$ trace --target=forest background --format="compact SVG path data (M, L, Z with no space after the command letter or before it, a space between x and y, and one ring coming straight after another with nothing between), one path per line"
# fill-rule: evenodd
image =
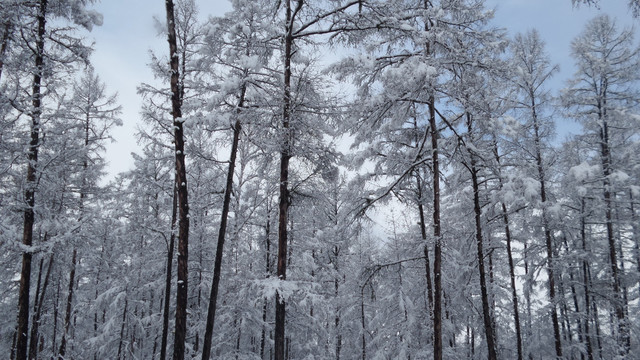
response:
M640 352L640 157L640 55L635 28L640 2L426 0L236 1L226 4L180 0L97 3L89 0L3 0L0 9L0 212L0 349L12 359L234 358L239 359L627 359Z

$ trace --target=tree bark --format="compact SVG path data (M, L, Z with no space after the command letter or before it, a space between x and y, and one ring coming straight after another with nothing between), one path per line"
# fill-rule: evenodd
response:
M283 117L282 121L283 135L280 157L279 208L278 231L277 276L280 281L286 281L288 234L287 230L288 212L290 203L288 183L289 179L289 164L291 157L291 134L289 129L291 117L291 61L293 54L293 28L294 16L302 6L302 0L297 1L296 9L292 13L291 0L286 0L285 18L284 61ZM275 324L275 347L274 352L275 360L285 360L285 338L286 304L280 293L277 290L276 295Z
M175 238L175 230L177 219L177 183L174 178L174 184L172 202L172 213L170 230L171 232L168 247L166 271L165 286L165 291L163 303L163 326L161 338L160 356L160 360L165 360L167 355L167 343L169 323L170 300L171 292L172 269L174 252Z
M587 356L588 360L593 360L593 352L589 324L591 319L590 288L590 280L588 274L589 265L587 259L586 234L586 224L585 203L585 199L581 198L581 205L580 219L581 227L580 234L583 254L582 267L582 273L584 285L584 296L586 316L584 320L584 327Z
M562 358L562 347L560 329L558 320L555 287L553 245L546 208L547 202L545 178L545 174L542 156L541 142L539 132L539 125L534 94L530 94L531 102L531 113L533 121L536 163L538 175L538 179L540 183L540 196L542 204L542 216L544 231L546 252L547 256L547 269L549 294L551 309L552 324L554 333L554 339L556 355L557 358Z
M178 360L184 360L187 326L188 278L188 247L189 225L189 213L184 141L183 123L181 109L183 92L179 83L180 75L179 60L176 37L174 9L173 0L165 0L167 20L171 75L170 83L171 87L171 97L175 152L175 174L178 199L178 257L177 262L178 272L175 331L173 359Z
M33 341L33 339L38 339L39 335L39 326L41 317L42 307L49 281L52 267L54 260L54 256L55 255L51 254L47 268L43 284L41 290L36 292L37 297L39 291L39 299L36 299L34 306L34 312L33 316L31 333L30 337L32 340L29 345L29 360L36 360L38 351L37 341ZM40 272L42 272L43 264L43 260L41 260L40 267ZM45 233L45 242L47 237Z
M213 278L208 308L206 326L203 347L202 360L209 360L210 354L213 330L215 322L216 305L217 301L221 272L221 268L224 246L231 195L239 140L241 129L241 123L238 118L233 127L233 138L230 156L224 196L216 250ZM238 108L244 107L245 86L242 87Z
M65 314L63 331L62 335L61 344L58 353L61 358L65 358L67 339L67 333L68 335L71 319L71 313L72 303L75 281L75 276L77 257L77 249L74 248L72 256L72 267L70 273L68 292L67 297Z
M495 331L493 327L494 323L491 317L491 310L489 304L489 297L487 293L487 284L484 265L484 255L482 229L482 208L480 204L480 187L478 179L478 169L476 165L476 155L471 151L469 151L469 165L468 169L471 174L471 184L473 188L473 211L475 215L475 222L476 244L478 260L478 270L480 277L480 295L482 302L482 318L484 323L485 335L487 342L487 358L490 360L496 360L498 357L496 352ZM471 114L467 113L467 129L470 136L472 135L472 123Z
M4 62L6 52L8 48L9 41L11 32L11 22L8 20L4 20L6 21L3 28L2 36L0 40L0 81L2 78L2 73L5 61Z
M472 179L475 222L475 230L479 273L484 326L488 352L488 360L496 360L497 356L495 343L493 323L491 316L486 283L484 261L483 238L482 234L481 217L482 213L479 196L479 184L477 174L478 171L476 166L475 155L470 154L470 171Z
M435 107L435 96L431 95L428 100L429 118L429 123L431 134L432 147L433 185L433 214L434 248L434 302L433 318L434 338L434 360L442 360L443 353L442 344L442 288L441 265L442 258L441 250L440 197L439 158L438 140L439 134L436 124Z
M40 0L37 18L37 36L35 50L35 68L32 86L32 97L31 130L29 148L27 157L28 161L27 167L26 186L24 197L25 204L23 228L23 243L26 248L22 255L22 264L18 305L18 318L16 348L16 360L26 360L29 328L29 309L30 287L32 253L30 248L33 242L33 230L35 219L34 213L36 182L36 170L38 159L41 107L41 85L43 73L45 33L47 6L47 0Z
M606 101L606 79L601 102L598 103L598 115L600 122L600 135L601 158L603 181L603 195L605 203L605 215L607 240L609 248L609 260L611 268L612 280L614 295L613 305L618 324L618 336L617 341L620 348L619 355L624 357L628 353L630 345L630 340L621 293L621 285L616 250L616 246L613 225L613 203L610 176L612 172L611 163L611 155L609 143L609 134Z

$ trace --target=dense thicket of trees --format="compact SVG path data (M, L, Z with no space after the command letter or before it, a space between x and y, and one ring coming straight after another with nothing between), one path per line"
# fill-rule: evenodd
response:
M91 67L82 31L100 23L100 16L89 9L92 1L8 1L0 7L0 311L0 351L12 359L234 358L239 359L626 359L640 350L640 52L631 30L621 28L605 14L592 19L571 45L577 71L556 94L548 82L557 73L536 30L509 39L478 0L233 1L231 13L202 21L194 0L166 0L168 52L152 54L150 65L159 85L140 84L143 108L133 169L104 184L105 144L113 127L121 124L118 102ZM570 118L582 126L578 134L556 140L554 130Z

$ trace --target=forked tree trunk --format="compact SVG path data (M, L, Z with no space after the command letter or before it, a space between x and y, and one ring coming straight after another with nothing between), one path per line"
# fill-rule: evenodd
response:
M39 292L39 299L36 299L34 306L34 310L31 333L31 339L38 339L39 335L39 326L41 317L42 307L45 297L46 291L48 287L51 272L54 260L54 254L51 254L47 268L42 288ZM29 359L32 360L37 358L38 350L38 345L37 341L32 340L29 347ZM42 272L43 262L41 259L40 268L40 272ZM45 242L47 237L47 234L45 234ZM35 295L38 296L38 290Z
M32 246L33 240L34 213L36 182L36 168L38 159L41 107L41 88L44 52L47 0L40 0L37 18L37 35L35 47L35 68L32 86L32 103L30 143L27 157L28 161L27 167L26 186L24 197L25 203L23 229L23 244L28 248ZM16 360L27 360L29 324L29 309L31 266L32 254L30 248L22 253L22 264L18 305L18 320L16 342Z
M184 142L183 122L181 109L183 92L179 83L180 76L179 59L176 37L174 9L173 0L165 0L166 9L171 75L170 83L171 87L171 114L173 119L175 154L175 174L178 199L178 258L177 262L178 272L175 331L173 360L184 360L185 342L187 330L188 272L188 252L189 218L188 198Z

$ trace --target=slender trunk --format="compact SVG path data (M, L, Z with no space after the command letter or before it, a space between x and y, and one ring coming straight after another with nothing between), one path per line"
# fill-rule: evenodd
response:
M361 340L361 358L362 360L366 360L366 325L365 321L364 298L364 284L361 288L361 301L360 305L361 329L362 333Z
M288 213L290 201L288 184L289 178L289 163L291 156L291 133L289 128L291 119L291 59L293 55L293 17L300 9L303 2L299 0L293 13L291 7L291 0L286 0L286 9L284 49L284 74L283 115L282 124L283 132L282 147L280 155L279 207L278 234L277 276L280 281L286 281L288 235L287 230ZM276 292L275 329L275 360L285 360L285 329L286 305L284 300L278 292Z
M29 359L32 360L37 358L38 349L37 342L33 339L38 339L39 335L39 326L41 317L42 307L48 285L53 264L55 255L51 254L47 268L44 281L40 292L39 300L35 302L34 308L34 312L32 324L31 334L30 336L32 340L29 347ZM40 271L42 271L42 261L41 259ZM46 240L46 233L45 235L45 242Z
M36 184L36 170L38 159L41 107L41 87L44 57L45 30L46 22L47 0L40 0L37 18L38 30L35 51L35 68L32 86L32 103L30 144L27 157L28 161L27 168L26 187L24 195L25 206L24 211L23 236L23 243L27 249L22 255L22 264L18 305L18 318L16 348L16 360L27 360L27 351L29 327L29 309L30 287L32 253L30 248L33 242L34 212Z
M181 109L182 101L182 91L179 81L180 77L179 60L177 47L173 0L165 0L166 10L171 73L171 96L175 151L175 174L178 198L178 257L177 264L178 272L175 331L173 360L184 360L185 342L187 330L188 274L188 252L189 218L188 198L184 142L183 122Z
M573 302L574 310L577 315L576 322L578 330L578 342L582 344L585 340L585 335L580 312L580 308L579 303L577 291L575 285L576 283L573 265L569 270L569 281L572 298ZM563 242L566 252L569 253L570 249L566 237L564 237ZM567 324L570 324L570 321L567 315L566 320ZM580 355L582 360L584 360L584 355L582 352Z
M506 246L508 258L509 271L511 291L512 302L514 317L514 324L516 332L517 350L517 360L523 360L522 335L520 321L519 307L516 284L515 269L512 250L512 241L510 224L506 204L501 201L502 218L504 226L505 232ZM501 169L501 158L498 147L497 141L494 137L494 155L498 165L499 173L498 178L500 189L502 189L503 185Z
M433 197L433 218L434 240L434 299L433 304L434 308L433 313L434 349L434 360L442 360L443 355L442 346L442 288L441 265L442 258L441 241L440 202L439 154L438 143L439 132L436 126L435 107L435 96L431 95L428 100L429 114L429 123L431 134L432 147Z
M536 107L535 97L530 93L531 103L531 107L534 129L534 135L536 162L537 169L540 186L540 193L542 205L542 214L547 258L547 270L552 322L554 334L555 348L557 358L562 358L562 347L559 323L557 313L556 305L555 285L552 238L547 215L546 205L547 199L546 194L545 175L542 156L541 141L539 133L539 126Z
M266 278L269 278L271 275L271 264L270 260L271 256L270 251L271 246L270 237L270 221L269 210L267 207L267 219L265 228L266 256L265 255ZM262 317L263 322L261 334L260 355L260 359L264 359L264 355L266 342L266 330L265 325L267 321L267 298L265 297L264 299Z
M632 226L632 237L634 246L634 250L636 259L637 272L640 274L640 226L640 220L636 214L634 204L633 191L629 189L630 210L631 214ZM638 289L640 297L640 285Z
M338 304L336 307L336 313L335 317L334 322L336 333L336 346L335 348L336 360L340 360L340 356L342 345L342 335L340 331L340 307ZM339 279L337 276L334 280L334 291L335 289L334 295L336 299L338 299L339 291ZM336 265L336 271L338 270ZM337 258L336 261L337 263Z
M4 20L6 21L3 28L2 36L0 39L0 81L2 78L2 73L4 65L4 61L8 47L10 37L11 33L11 22L8 20Z
M482 212L479 197L479 184L477 176L477 170L475 162L475 156L471 154L471 160L470 169L472 180L474 203L475 225L477 252L479 272L483 316L488 352L488 360L496 360L497 358L494 336L493 322L491 318L489 301L488 300L487 287L485 275L484 260L483 240L481 222L481 216Z
M584 285L585 316L584 323L584 327L587 355L588 360L593 360L593 352L589 324L591 317L591 310L590 299L591 295L590 290L590 280L588 274L588 267L586 241L586 228L585 199L581 198L581 227L580 234L581 238L583 255L582 266L582 273Z
M606 110L606 89L605 91L603 104L598 104L599 115L599 119L601 123L600 133L601 157L603 181L603 193L605 204L605 213L607 240L609 247L609 258L614 294L613 299L613 304L618 324L618 334L617 341L620 348L619 355L624 357L628 352L630 344L630 338L626 321L624 307L622 301L620 276L619 272L613 224L613 203L610 178L612 172L611 165L611 156L609 144L608 122Z
M122 350L124 341L124 334L126 322L126 317L128 304L128 300L127 295L125 295L125 299L122 318L120 333L119 342L118 346L117 359L121 359Z
M172 202L172 213L170 231L171 231L168 248L165 283L165 291L163 303L163 325L160 349L160 360L165 360L167 353L167 342L169 326L169 318L172 274L172 269L174 253L175 237L175 230L177 218L177 183L174 178L174 188Z
M69 331L71 316L71 312L73 295L75 282L75 276L77 257L77 249L74 248L72 256L72 266L70 274L68 293L66 305L66 309L64 323L64 327L59 352L59 357L64 358L66 350L67 335Z
M478 169L476 163L476 155L471 151L469 151L470 162L468 168L470 172L471 176L473 191L473 195L475 222L475 233L480 284L483 318L488 351L488 360L496 360L497 358L495 339L495 331L494 331L488 295L484 263L483 237L482 232L482 223L481 221L482 209L480 204L479 191ZM470 137L470 141L473 142L472 121L471 113L466 112L467 130Z
M418 199L419 222L421 232L421 236L424 243L423 250L424 255L425 259L425 270L427 285L427 294L429 313L430 318L433 318L433 290L431 274L431 270L428 247L427 244L427 231L425 221L424 206L422 202L423 198L422 189L422 184L419 176L416 176L416 183L418 190Z
M203 347L202 360L209 360L210 354L213 330L215 322L215 316L216 308L221 272L221 268L225 238L232 188L239 140L241 129L241 125L240 120L236 120L233 129L233 138L225 189L223 204L216 249L213 278L208 308L206 326ZM244 104L245 87L243 87L241 93L238 108L242 108Z
M511 292L514 315L514 321L516 333L518 360L523 360L522 338L520 321L519 316L519 310L516 286L514 266L511 243L511 234L506 206L503 202L502 204L503 220L505 227L505 232L509 269Z

